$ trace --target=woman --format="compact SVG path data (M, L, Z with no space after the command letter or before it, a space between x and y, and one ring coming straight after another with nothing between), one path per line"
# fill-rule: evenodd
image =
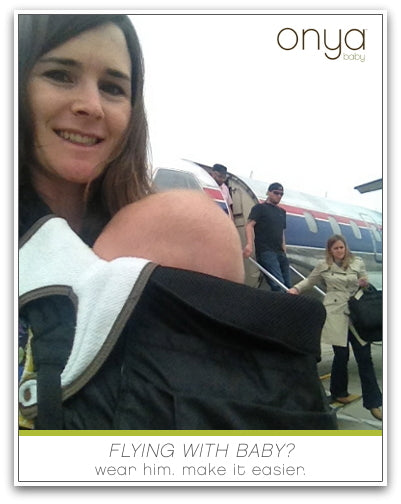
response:
M287 291L292 294L299 294L311 288L320 281L324 282L327 290L324 302L327 316L321 338L322 342L333 345L334 356L331 373L330 391L333 399L345 404L350 402L348 390L348 373L347 366L349 358L349 343L351 344L358 366L361 383L364 407L368 409L375 418L382 420L382 395L377 383L372 361L370 344L362 340L349 320L348 299L356 292L359 287L367 287L368 281L365 266L362 260L351 253L343 236L339 235L334 235L328 239L326 246L326 259L317 265L308 277Z
M123 16L79 15L19 15L19 133L20 193L22 210L33 210L41 200L50 206L51 210L66 217L89 244L119 208L146 195L149 190L147 167L147 132L143 101L143 64L138 40L128 19ZM80 57L87 58L90 54L80 54L76 36L97 28L98 39L102 45L99 49L104 49L114 36L120 36L108 50L108 59L116 53L117 65L129 75L117 77L105 74L106 80L96 85L96 80L103 78L100 74L84 81L84 72L79 73ZM81 166L85 169L77 179L68 165L58 167L62 153L68 161L82 156ZM90 133L90 137L75 141L77 152L68 152L67 138L62 138L68 131ZM88 154L84 154L85 141L100 144L91 148L87 145ZM67 55L56 53L67 42ZM22 226L29 217L24 213L19 220ZM100 31L106 23L108 28L101 37ZM102 139L110 126L109 139ZM48 190L41 186L50 179ZM61 203L55 192L62 193ZM90 84L97 93L90 94ZM64 208L55 209L63 203Z
M86 274L88 260L98 267L93 254L89 255L85 248L88 244L98 257L109 260L123 256L146 257L148 267L152 263L206 273L239 283L243 283L244 273L240 241L234 225L208 197L200 192L176 191L160 194L150 194L147 124L143 96L144 72L141 48L134 27L126 15L69 14L31 15L20 14L19 20L19 234L23 243L49 215L60 217L69 226L44 234L42 249L25 259L26 253L20 253L20 286L41 281L50 273L57 276L57 283L67 284ZM29 358L28 332L27 314L25 309L20 320L20 374L28 381L33 368ZM119 291L113 295L112 284L119 277L114 274L107 282L114 301L121 293L124 280L128 293L135 281L135 263L130 262L116 287ZM48 301L44 309L49 320L61 308ZM59 256L59 265L49 264L55 254ZM62 320L72 318L71 313L65 314L64 302ZM51 252L54 243L65 249ZM48 254L44 266L39 263Z
M139 42L129 18L124 15L19 15L19 81L20 201L19 212L20 366L19 401L21 426L40 429L72 429L275 428L335 428L335 420L326 405L315 368L319 336L324 316L321 304L285 296L270 301L270 294L240 285L245 277L240 239L233 223L210 198L199 191L175 191L150 195L147 154L147 130L143 99L143 65ZM284 381L280 378L292 361L294 386L286 379L289 390L267 395L265 383ZM290 312L291 327L282 329L281 318L265 312L268 304L274 313ZM299 323L305 313L310 314L308 327ZM298 340L309 344L299 349ZM276 352L281 364L276 366Z
M87 243L92 246L108 222L124 207L124 213L94 247L100 257L109 259L123 255L139 255L166 266L175 266L210 274L243 283L244 273L240 241L234 225L224 217L205 195L180 191L154 195L143 205L143 197L149 194L149 168L147 159L148 139L143 97L143 60L138 38L128 17L124 15L64 15L20 15L19 33L20 153L20 234L24 233L40 216L50 212L66 219L72 229ZM130 224L129 243L119 225L121 219ZM196 234L202 236L202 247L192 240ZM206 222L215 222L216 226L205 226ZM159 236L157 243L148 236ZM189 253L180 253L189 247Z

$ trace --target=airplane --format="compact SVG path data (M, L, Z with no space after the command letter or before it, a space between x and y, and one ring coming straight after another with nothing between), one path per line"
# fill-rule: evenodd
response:
M168 160L161 161L156 164L152 173L153 185L156 190L184 189L203 190L213 199L222 210L229 214L229 209L222 193L216 181L203 169L196 163L185 160L180 159L176 160Z
M331 200L286 188L281 207L287 211L287 224L285 235L288 256L291 266L293 284L308 275L320 260L324 259L326 241L332 234L340 234L345 237L351 251L363 259L366 266L370 283L378 289L382 289L382 214L374 210ZM203 189L224 211L229 212L218 185L210 175L212 167L198 162L187 160L180 160L156 165L153 181L156 187L160 190L175 188ZM229 173L225 184L229 187L233 203L233 216L243 247L246 241L245 228L250 211L255 204L265 201L268 182L253 179ZM260 269L254 261L245 260L246 285L268 288Z

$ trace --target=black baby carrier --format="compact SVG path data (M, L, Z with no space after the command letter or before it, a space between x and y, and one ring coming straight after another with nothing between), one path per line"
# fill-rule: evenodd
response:
M335 416L329 408L317 371L320 349L320 334L326 314L321 303L306 297L263 291L195 272L158 266L139 258L120 258L109 262L99 259L60 218L49 216L38 221L22 238L20 245L20 317L29 329L29 346L33 367L23 371L19 386L19 415L38 429L337 429Z

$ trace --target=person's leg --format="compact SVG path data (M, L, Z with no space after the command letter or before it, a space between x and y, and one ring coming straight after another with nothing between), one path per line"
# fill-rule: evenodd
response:
M291 279L289 262L287 257L285 253L284 252L278 254L278 258L282 275L284 285L286 285L289 289L291 286Z
M281 269L277 253L272 251L266 251L257 255L257 261L270 273L278 280L284 285L284 279L282 275ZM275 282L267 276L265 275L266 280L268 283L272 291L282 291L281 287Z
M330 386L330 391L333 398L345 398L349 395L348 390L348 368L349 352L349 348L348 344L344 347L333 345L334 356L332 364Z
M374 408L378 408L382 406L382 394L379 388L376 377L371 355L371 347L369 343L362 346L352 333L350 333L350 340L358 367L361 384L363 400L363 405L365 408L370 410Z
M99 257L109 260L125 256L132 256L145 258L163 266L175 267L204 273L239 283L244 283L244 268L242 250L239 234L230 218L207 196L202 191L176 190L154 194L121 209L112 219L95 242L93 249Z

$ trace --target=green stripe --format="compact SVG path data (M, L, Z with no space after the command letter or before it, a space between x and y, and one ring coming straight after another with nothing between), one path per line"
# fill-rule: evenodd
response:
M19 430L19 436L382 436L382 430Z

